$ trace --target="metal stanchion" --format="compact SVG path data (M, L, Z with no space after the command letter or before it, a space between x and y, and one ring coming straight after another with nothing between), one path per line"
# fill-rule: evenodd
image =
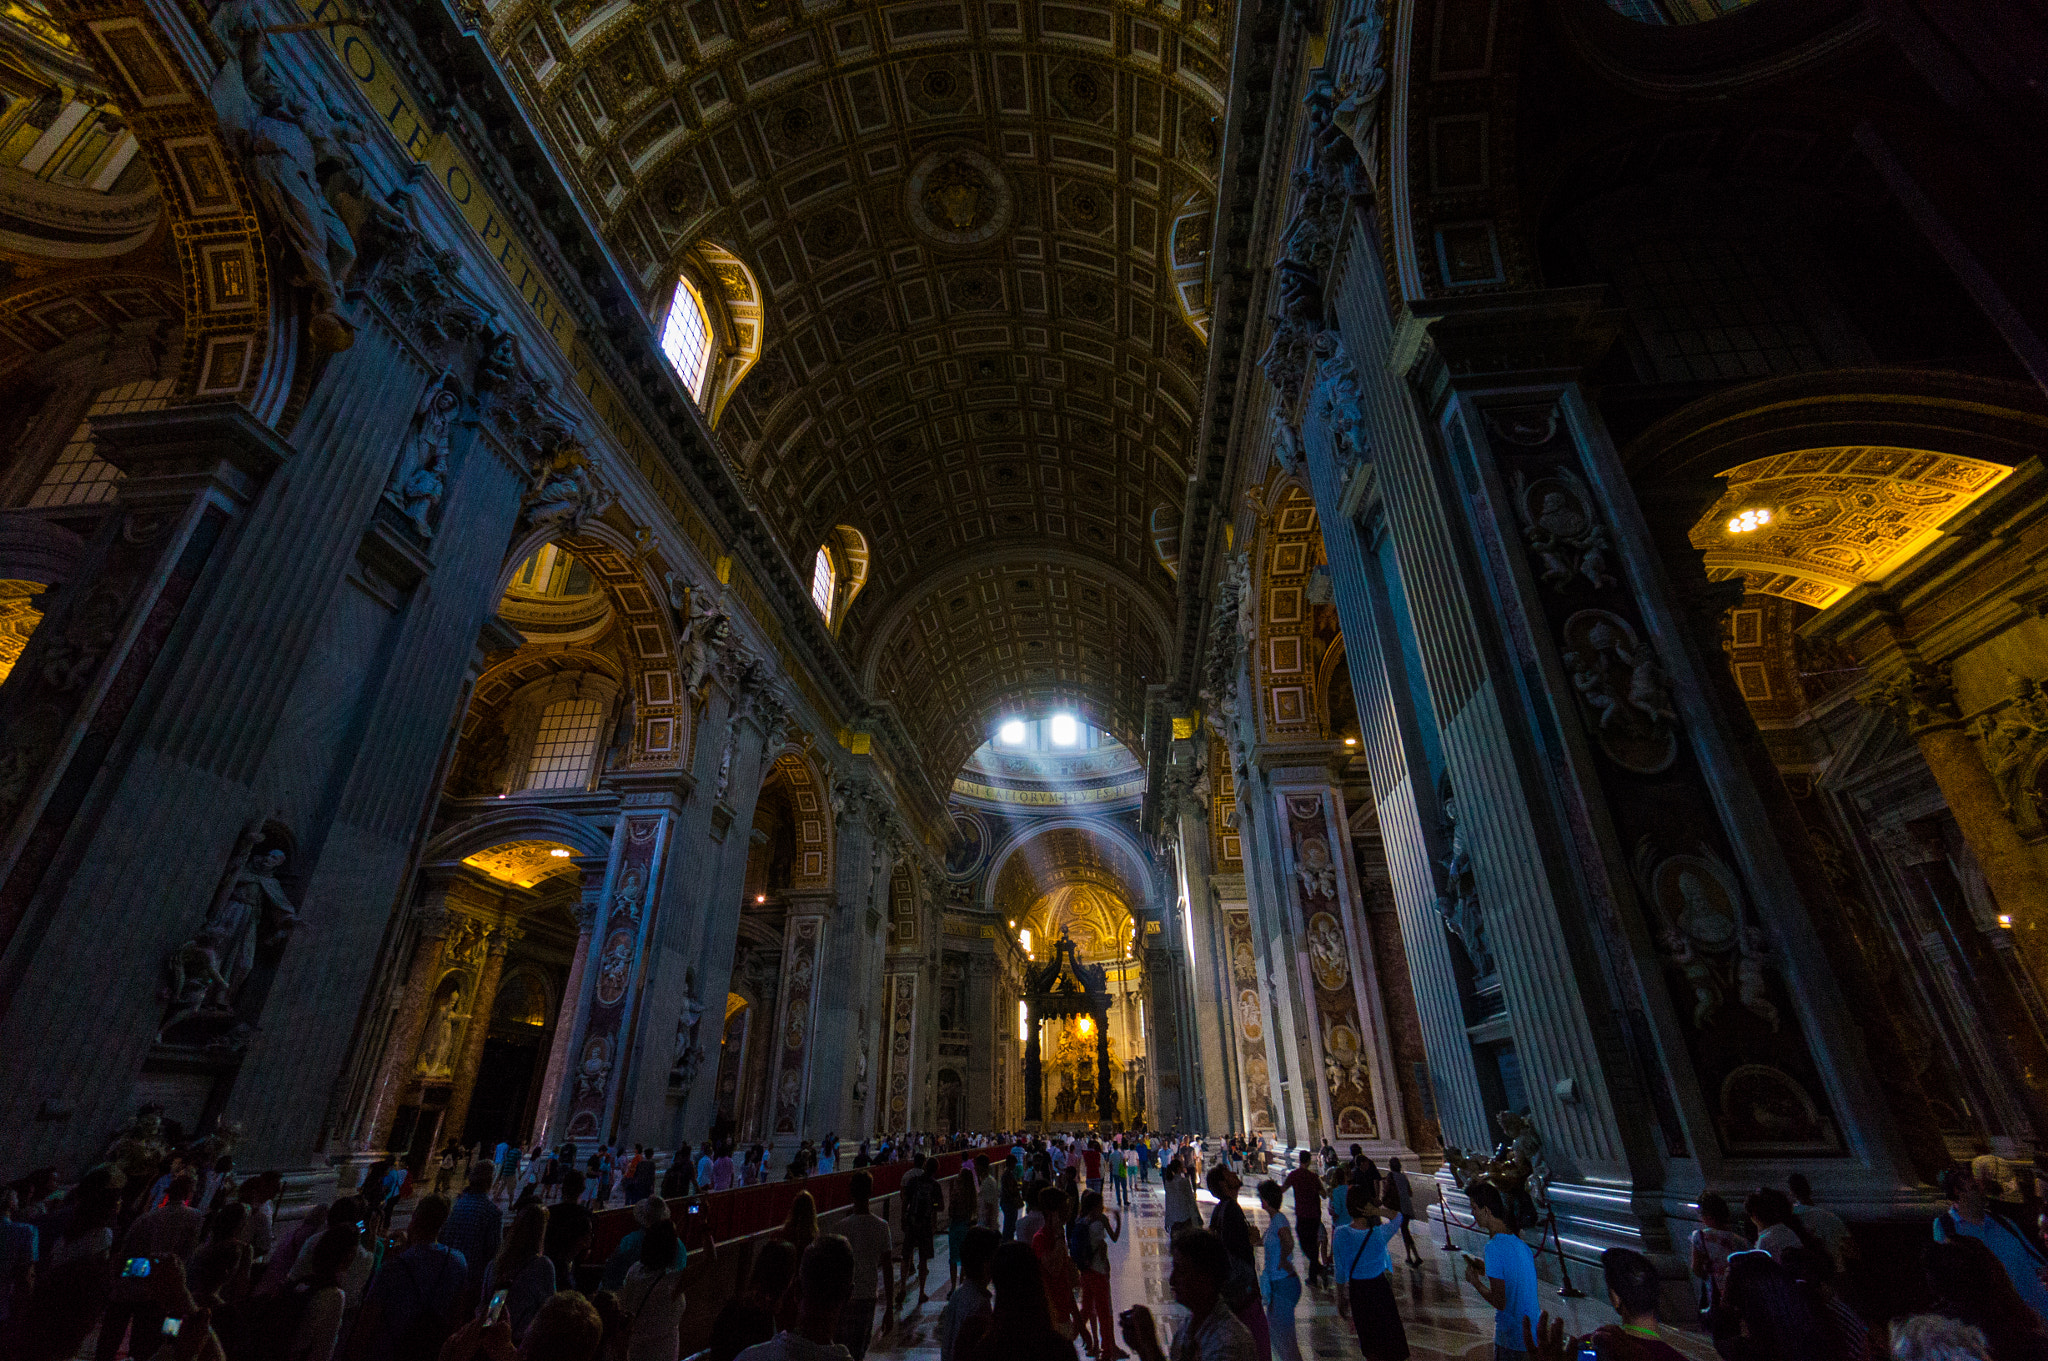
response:
M1562 1284L1556 1292L1559 1297L1569 1299L1584 1298L1584 1293L1573 1285L1569 1275L1568 1260L1563 1248L1561 1234L1557 1226L1554 1207L1546 1198L1546 1231L1553 1241L1559 1259Z

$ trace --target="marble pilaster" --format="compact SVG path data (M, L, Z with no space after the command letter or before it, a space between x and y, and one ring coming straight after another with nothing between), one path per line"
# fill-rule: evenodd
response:
M488 1033L505 960L517 933L516 928L503 923L490 931L475 991L471 999L469 1020L464 1036L461 1062L456 1071L442 1132L443 1139L462 1139Z
M536 1110L536 1128L532 1135L533 1142L547 1144L558 1126L557 1115L573 1042L581 1021L587 992L586 979L593 935L601 911L606 864L604 857L575 857L575 863L582 876L581 898L576 910L577 938L553 1033Z
M407 1084L438 980L441 950L455 920L445 905L449 886L459 875L457 871L437 869L423 874L424 888L416 914L416 942L377 1075L366 1126L366 1150L384 1150L388 1145L399 1100Z

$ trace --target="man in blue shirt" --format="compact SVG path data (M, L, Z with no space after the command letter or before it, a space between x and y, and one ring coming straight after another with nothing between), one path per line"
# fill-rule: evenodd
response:
M492 1196L492 1165L479 1163L469 1170L466 1190L457 1197L440 1231L438 1241L455 1250L469 1264L464 1289L467 1303L470 1293L480 1289L484 1267L497 1255L503 1232L503 1214Z
M1489 1183L1476 1181L1466 1188L1474 1224L1489 1235L1483 1260L1466 1254L1466 1279L1496 1312L1495 1361L1533 1361L1534 1354L1524 1348L1526 1322L1528 1337L1535 1337L1541 1318L1534 1253L1512 1228L1500 1190Z
M2048 1320L2048 1260L2017 1225L1989 1208L1987 1187L1970 1173L1955 1168L1943 1173L1939 1183L1952 1205L1933 1221L1933 1238L1939 1243L1962 1237L1977 1238L2002 1264L2017 1294L2039 1315Z
M369 1292L356 1328L366 1341L362 1355L393 1358L397 1361L424 1361L435 1356L465 1315L469 1267L462 1252L435 1241L450 1213L449 1201L437 1194L421 1198L411 1218L406 1249L385 1263Z

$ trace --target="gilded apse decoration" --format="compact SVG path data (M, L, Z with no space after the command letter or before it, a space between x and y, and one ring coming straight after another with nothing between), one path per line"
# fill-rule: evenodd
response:
M548 879L579 872L570 855L555 852L572 852L571 848L559 842L544 840L523 840L503 843L467 857L463 863L481 871L492 878L524 888L532 888Z
M35 604L35 598L49 589L41 582L0 580L0 680L4 680L19 658L30 635L41 621L42 614Z
M1935 539L1943 526L2013 471L1999 464L1933 451L1877 446L1849 446L1802 450L1759 459L1721 472L1728 490L1690 530L1691 543L1704 552L1709 575L1717 581L1741 577L1748 592L1780 596L1819 609L1827 608L1860 584L1880 581ZM1740 510L1768 508L1771 521L1761 530L1739 533L1728 527Z

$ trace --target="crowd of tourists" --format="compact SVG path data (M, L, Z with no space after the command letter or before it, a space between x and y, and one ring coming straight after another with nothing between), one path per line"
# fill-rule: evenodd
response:
M0 1191L0 1357L58 1361L87 1353L101 1361L679 1361L690 1256L717 1248L668 1202L769 1181L766 1153L718 1141L664 1155L646 1147L443 1149L428 1168L371 1164L357 1186L280 1222L281 1174L240 1175L218 1142L167 1149L129 1144L67 1186L44 1168ZM1434 1179L1379 1166L1359 1148L1281 1151L1260 1140L1120 1135L1038 1138L901 1135L848 1147L832 1136L790 1152L781 1179L844 1172L848 1209L822 1230L816 1198L800 1189L784 1223L755 1242L735 1292L717 1308L704 1361L854 1361L939 1293L936 1337L944 1361L1121 1361L1301 1361L1296 1314L1307 1292L1328 1292L1368 1361L1404 1361L1410 1354L1401 1302L1425 1291L1396 1292L1393 1263L1424 1264L1411 1230L1418 1206L1436 1202ZM1703 1195L1683 1255L1698 1293L1699 1326L1727 1361L2019 1361L2048 1357L2048 1221L2032 1170L1985 1160L1941 1178L1946 1203L1917 1255L1931 1309L1906 1315L1872 1299L1863 1243L1798 1174L1741 1198ZM1465 1286L1494 1313L1497 1361L1672 1361L1682 1354L1658 1333L1668 1285L1648 1256L1622 1248L1602 1255L1602 1287L1620 1321L1578 1338L1542 1311L1536 1257L1517 1206L1483 1180L1465 1188L1471 1222L1484 1244L1461 1259ZM1124 1208L1157 1171L1173 1299L1189 1313L1169 1344L1146 1305L1115 1308L1110 1249L1125 1236ZM596 1217L614 1196L631 1210L631 1228L608 1253L593 1254ZM876 1209L875 1170L902 1163L892 1218ZM945 1175L938 1154L964 1145L976 1151ZM946 1241L943 1293L932 1280L941 1231Z

